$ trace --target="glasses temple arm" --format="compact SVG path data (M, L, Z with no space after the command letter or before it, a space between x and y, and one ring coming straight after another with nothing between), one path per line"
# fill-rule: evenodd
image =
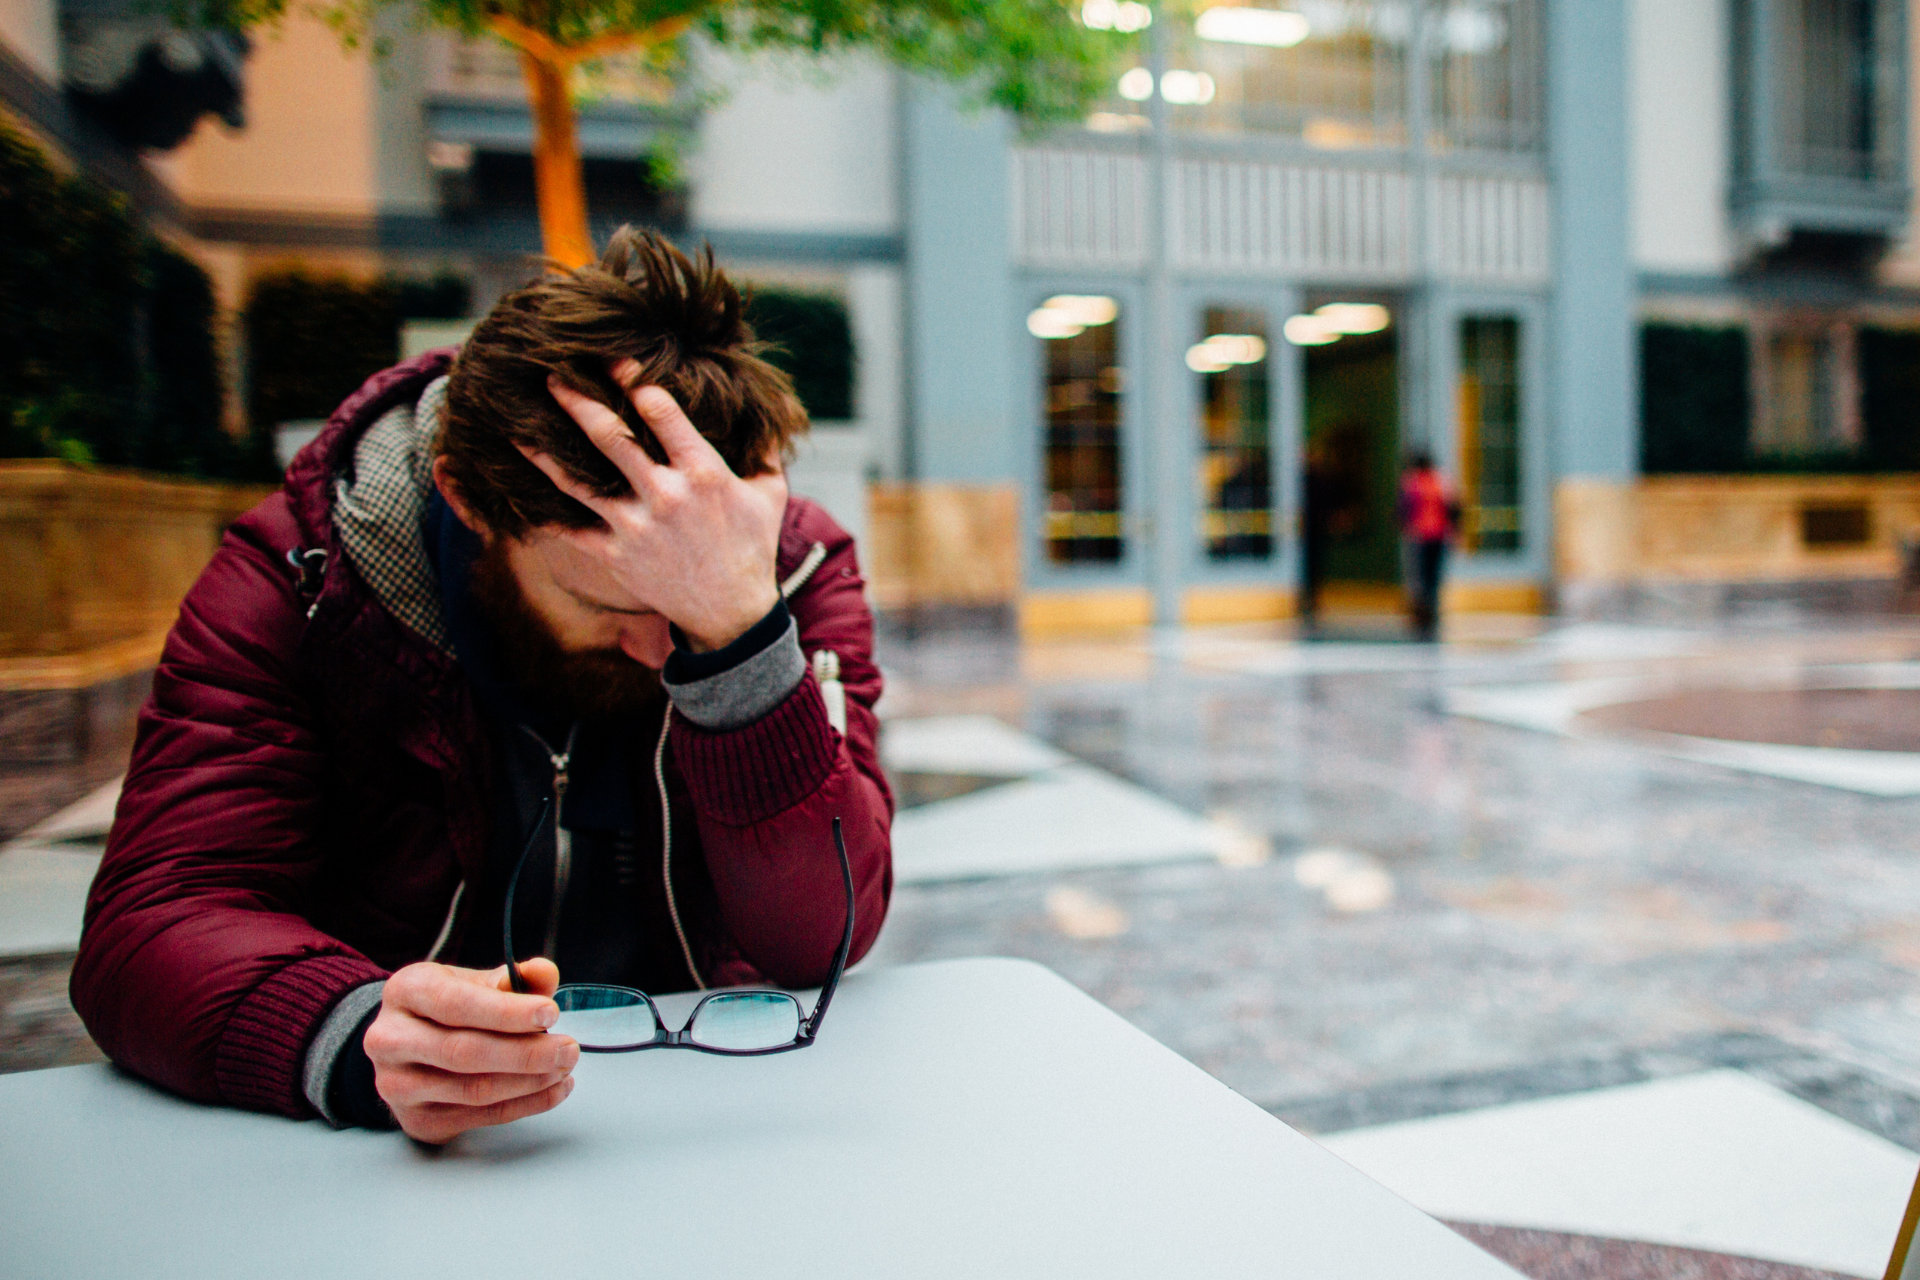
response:
M519 994L529 994L530 990L518 967L514 952L512 935L515 893L521 873L544 826L552 803L550 798L543 798L536 820L510 876L506 888L503 915L503 955L508 978L513 992Z
M832 822L832 833L842 872L846 906L846 915L843 935L828 976L815 1007L804 1028L804 1038L810 1040L816 1035L849 957L855 926L855 895L849 858L844 841L841 818L835 817Z

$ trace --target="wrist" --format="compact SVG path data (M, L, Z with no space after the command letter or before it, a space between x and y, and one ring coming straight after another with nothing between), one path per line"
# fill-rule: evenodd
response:
M763 592L744 597L722 615L694 626L680 626L678 630L688 649L695 653L709 653L725 648L736 641L764 619L780 600L778 589L769 583Z

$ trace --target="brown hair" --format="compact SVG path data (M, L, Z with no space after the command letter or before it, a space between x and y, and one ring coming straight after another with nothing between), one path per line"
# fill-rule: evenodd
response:
M477 326L452 367L443 424L436 445L463 500L493 533L514 537L540 526L593 527L600 519L558 489L518 449L524 445L553 456L568 474L602 497L625 496L632 486L551 396L548 374L616 410L650 457L665 463L665 453L610 372L613 362L630 357L639 365L639 385L657 384L669 392L738 476L768 473L809 424L788 375L766 362L745 317L741 294L715 264L710 246L692 260L655 232L623 227L612 238L599 263L547 276L505 296Z

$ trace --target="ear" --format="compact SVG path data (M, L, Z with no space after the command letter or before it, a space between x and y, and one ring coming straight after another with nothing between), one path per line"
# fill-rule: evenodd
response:
M434 458L432 469L433 480L441 495L461 522L484 541L491 541L491 533L465 500L452 476L449 462L444 454Z

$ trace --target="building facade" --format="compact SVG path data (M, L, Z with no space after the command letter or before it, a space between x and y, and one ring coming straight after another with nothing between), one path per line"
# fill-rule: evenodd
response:
M1681 448L1700 415L1671 385L1711 348L1736 391L1720 471L1816 455L1828 471L1900 426L1907 332L1920 330L1920 250L1912 239L1910 33L1904 0L1323 0L1190 8L1085 0L1080 19L1140 52L1083 123L1033 136L937 87L870 64L741 63L696 50L689 73L671 79L608 68L585 86L580 132L596 228L642 220L714 250L748 280L828 291L845 300L859 357L852 422L828 425L795 474L863 532L877 603L917 618L1015 619L1028 631L1283 618L1295 610L1310 486L1334 601L1390 607L1401 572L1394 479L1408 451L1428 449L1461 488L1464 526L1448 601L1453 609L1608 608L1650 580L1889 576L1896 538L1920 524L1894 479L1816 491L1780 475L1730 487L1650 478L1646 469L1714 470ZM385 59L345 50L322 25L297 19L256 39L246 63L245 126L209 115L183 144L139 162L232 307L260 272L291 262L355 272L455 270L473 280L478 307L527 276L537 243L525 94L508 50L395 25ZM36 110L16 82L72 92L72 20L50 0L3 0L12 114ZM1687 558L1731 504L1761 504L1772 552ZM1821 548L1818 533L1864 502L1865 541Z

